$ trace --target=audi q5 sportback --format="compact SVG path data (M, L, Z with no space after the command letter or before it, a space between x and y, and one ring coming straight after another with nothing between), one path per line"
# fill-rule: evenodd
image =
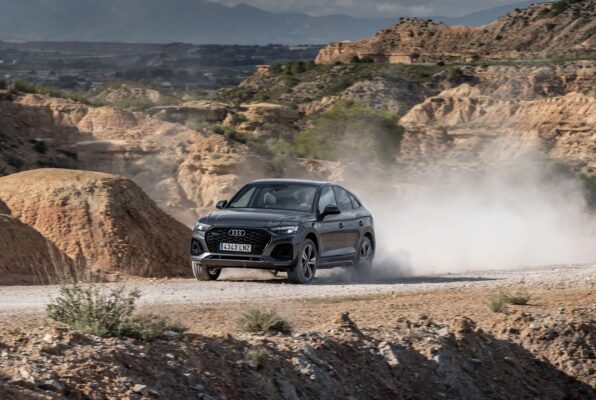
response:
M193 274L199 281L216 280L219 276L222 268L253 268L287 272L289 279L296 283L307 283L313 280L318 268L351 267L365 275L371 267L375 251L375 239L372 216L355 194L334 183L302 180L287 180L269 179L255 181L245 186L230 200L219 201L216 206L219 210L202 217L197 221L192 235L191 250Z

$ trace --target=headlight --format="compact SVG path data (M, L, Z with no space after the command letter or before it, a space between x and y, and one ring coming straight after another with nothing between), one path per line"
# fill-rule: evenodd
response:
M208 230L208 229L212 226L198 221L197 221L195 225L195 230L204 231Z
M293 234L297 232L300 226L294 225L291 226L285 226L275 227L269 228L274 232L280 234Z

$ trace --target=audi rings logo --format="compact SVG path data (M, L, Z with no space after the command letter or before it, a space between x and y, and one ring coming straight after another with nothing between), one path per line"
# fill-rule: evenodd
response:
M228 231L228 235L236 237L245 236L246 233L245 230L237 229L232 229Z

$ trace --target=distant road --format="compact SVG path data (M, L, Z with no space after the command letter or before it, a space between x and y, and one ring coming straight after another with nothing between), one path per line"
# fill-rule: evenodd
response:
M197 306L239 303L267 303L302 299L376 295L409 292L420 292L454 288L486 289L491 290L497 287L521 284L530 286L539 285L543 288L561 288L593 286L596 282L596 264L583 266L560 266L536 267L470 272L462 274L448 274L406 278L380 279L368 281L353 281L337 272L323 271L312 285L294 285L286 282L284 274L275 279L267 272L237 272L222 274L223 280L214 282L199 282L193 279L179 279L141 280L125 283L129 287L138 287L143 295L139 304L155 310L161 305L174 305ZM58 294L59 286L0 286L0 317L12 314L35 314L43 311L50 300ZM112 286L119 284L106 284Z

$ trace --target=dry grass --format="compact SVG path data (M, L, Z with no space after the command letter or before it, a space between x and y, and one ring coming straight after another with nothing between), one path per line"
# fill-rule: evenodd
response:
M275 310L270 310L250 309L244 313L238 321L238 325L241 330L245 332L254 333L275 332L288 333L291 331L291 327L289 323L278 315Z
M508 298L507 296L504 292L500 291L497 293L492 295L489 299L488 305L489 309L493 312L505 312L506 310L506 305L508 302Z

